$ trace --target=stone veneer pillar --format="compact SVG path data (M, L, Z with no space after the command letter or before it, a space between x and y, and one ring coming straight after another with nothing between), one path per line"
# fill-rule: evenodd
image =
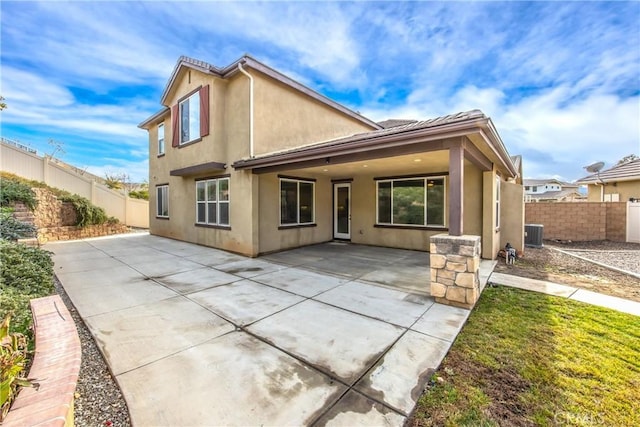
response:
M430 271L431 275L430 286L431 296L435 298L436 302L470 309L474 306L480 295L479 282L479 270L481 250L481 237L473 235L451 236L447 234L441 234L430 237Z

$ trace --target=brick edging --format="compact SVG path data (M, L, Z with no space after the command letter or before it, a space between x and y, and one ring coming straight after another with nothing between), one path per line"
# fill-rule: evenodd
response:
M46 297L33 299L30 303L34 321L36 346L34 358L28 377L41 385L38 389L22 387L1 427L33 425L62 426L74 426L73 401L81 363L81 345L74 321L59 295Z

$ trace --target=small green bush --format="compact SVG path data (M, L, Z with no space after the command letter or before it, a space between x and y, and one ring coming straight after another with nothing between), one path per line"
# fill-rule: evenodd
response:
M12 205L16 202L22 202L33 211L37 205L37 201L30 185L18 178L3 174L0 184L0 205L4 206L8 206Z
M109 220L105 210L92 204L88 199L77 195L67 195L59 198L60 201L72 203L77 213L78 221L77 225L83 227L89 225L98 225L103 224Z
M137 190L139 191L134 190L129 192L129 197L137 199L148 200L149 200L149 195L148 190L144 189L142 190Z
M12 314L12 321L17 331L31 337L30 325L32 320L29 305L29 299L52 295L55 291L53 280L53 263L50 252L37 248L5 240L0 240L0 318Z
M10 240L15 241L22 238L35 237L37 233L37 229L34 225L22 222L15 219L12 215L12 209L2 208L0 210L0 239Z

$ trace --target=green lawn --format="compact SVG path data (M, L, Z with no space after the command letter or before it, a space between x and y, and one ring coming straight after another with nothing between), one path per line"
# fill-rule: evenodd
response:
M440 368L434 375L428 389L419 401L408 425L419 426L441 425L456 426L531 425L575 425L640 426L640 318L635 316L564 299L506 287L487 287Z

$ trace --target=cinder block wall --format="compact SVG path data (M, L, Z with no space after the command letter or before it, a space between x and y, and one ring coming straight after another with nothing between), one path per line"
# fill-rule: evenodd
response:
M577 241L600 240L625 241L626 237L626 202L611 203L591 202L568 202L546 203L541 202L537 203L526 203L525 210L525 224L544 224L543 238L547 239L570 240Z

